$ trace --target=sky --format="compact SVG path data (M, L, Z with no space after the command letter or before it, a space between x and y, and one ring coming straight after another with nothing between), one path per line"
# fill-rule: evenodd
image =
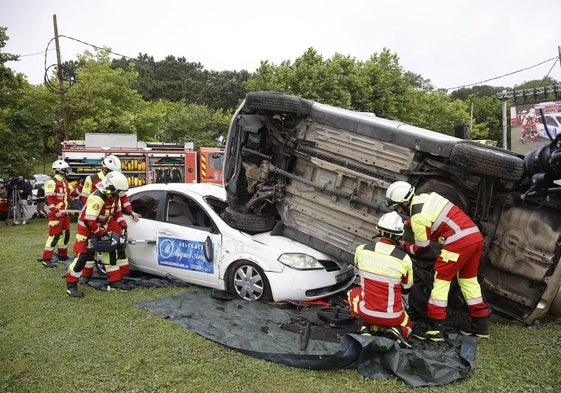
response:
M91 45L110 48L113 52L133 58L143 52L158 61L170 55L202 64L205 70L255 71L263 60L279 66L282 61L293 62L309 48L314 48L325 60L337 53L363 62L387 48L398 56L400 67L429 79L436 88L452 89L480 84L510 87L547 76L561 81L560 49L561 41L561 0L402 0L392 1L370 0L203 0L0 0L0 26L7 27L8 42L1 51L22 56L19 61L5 63L13 70L24 74L31 84L42 84L45 68L56 63L53 14L56 16L58 30L59 38L62 61L74 60L86 50L94 51Z

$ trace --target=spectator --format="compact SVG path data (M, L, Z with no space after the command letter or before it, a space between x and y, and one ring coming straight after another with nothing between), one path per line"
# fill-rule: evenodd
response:
M23 224L27 224L27 211L26 206L28 198L32 192L32 187L30 183L25 180L23 175L19 175L16 181L16 185L17 197L13 203L15 207L14 220L14 225Z
M43 218L47 217L48 213L46 209L46 206L45 191L43 187L43 183L39 182L37 183L36 184L37 193L36 200L36 212L37 218Z
M5 222L6 225L8 225L9 208L8 197L8 192L3 181L0 181L0 220Z

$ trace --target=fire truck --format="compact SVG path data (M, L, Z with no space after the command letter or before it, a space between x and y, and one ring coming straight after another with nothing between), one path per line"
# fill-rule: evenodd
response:
M120 159L122 172L127 177L130 187L156 183L213 183L223 185L222 168L224 149L220 147L200 147L195 149L193 142L187 142L182 144L138 141L136 134L105 133L85 133L85 140L74 140L64 141L61 156L70 165L72 177L84 178L100 171L102 159L111 153Z

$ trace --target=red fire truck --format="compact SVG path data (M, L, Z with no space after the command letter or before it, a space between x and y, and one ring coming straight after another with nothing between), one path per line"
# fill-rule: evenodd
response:
M109 154L114 154L120 159L122 172L127 176L130 187L155 183L212 183L223 184L222 168L224 149L219 147L200 147L195 149L192 142L180 144L137 141L137 134L103 133L87 133L84 140L72 140L63 142L62 154L61 158L69 163L73 176L84 177L97 173L100 169L102 159Z

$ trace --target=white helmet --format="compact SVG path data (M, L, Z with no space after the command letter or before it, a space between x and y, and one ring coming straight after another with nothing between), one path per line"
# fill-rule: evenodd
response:
M396 181L389 186L386 192L385 201L386 206L390 207L405 202L409 201L412 197L416 188L407 182L403 181Z
M52 168L55 172L60 171L65 171L69 170L70 166L69 165L66 161L59 159L55 161L54 161L52 165Z
M102 161L102 168L106 168L110 171L121 171L121 162L119 158L117 156L113 155L107 155Z
M382 233L393 235L402 236L404 233L404 223L400 215L396 212L391 212L383 215L379 220L375 228Z
M116 171L112 171L105 176L100 183L102 190L111 191L111 192L118 191L127 191L129 187L128 180L125 175L120 172Z

